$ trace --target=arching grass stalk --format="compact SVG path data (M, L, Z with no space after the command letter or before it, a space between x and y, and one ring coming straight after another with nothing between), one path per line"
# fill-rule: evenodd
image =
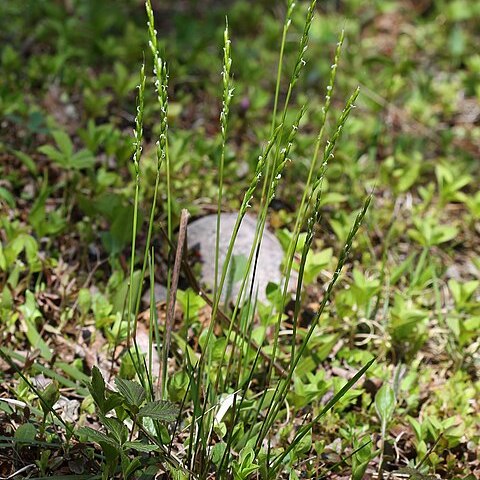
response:
M127 315L127 343L130 349L132 332L131 326L133 303L133 278L134 274L136 241L138 216L139 198L140 174L140 160L142 151L143 133L144 99L145 83L146 83L145 68L143 63L140 72L140 82L138 86L137 105L137 111L135 119L134 140L134 152L132 160L134 169L135 179L134 213L133 217L132 236L131 248L130 271L128 302Z
M320 419L338 403L341 399L359 380L376 360L376 358L373 358L362 367L341 389L323 408L312 420L300 428L290 445L270 463L269 467L274 471L278 468L283 460L299 443Z
M288 30L291 24L292 15L296 4L293 0L288 0L287 9L284 21L278 62L276 83L274 99L274 104L271 123L271 129L270 136L272 136L276 126L276 119L280 89L284 55L284 52ZM282 121L283 124L283 118Z
M355 106L355 102L359 94L359 88L357 87L350 97L338 120L337 125L331 140L327 141L324 151L322 166L314 182L313 182L311 191L306 200L304 215L306 217L313 201L317 199L315 208L321 209L319 200L321 189L328 164L329 161L334 158L334 150L347 120L352 110ZM282 307L284 307L288 289L288 281L290 277L293 263L293 256L295 248L289 252L287 270L287 274L284 278L283 297L283 303ZM281 309L278 315L274 339L272 355L274 360L276 354L282 314L283 309ZM270 376L272 371L270 367L269 374ZM314 208L313 215L316 215ZM294 247L297 247L295 241ZM295 232L299 235L299 231Z
M283 171L288 161L288 152L285 156L285 151L289 152L296 134L298 127L294 121L294 135L290 134L286 141L286 147L280 149L280 141L277 145L276 152L271 161L267 165L267 169L262 189L259 220L257 222L255 241L252 250L260 248L267 215L268 208L275 195L276 190ZM282 113L281 122L284 125L290 102L293 91L300 77L303 68L306 64L305 56L308 48L309 34L314 16L316 4L316 0L312 0L308 7L304 23L304 27L300 41L296 60L294 68L291 74ZM289 275L285 280L284 301L287 295ZM291 9L295 5L289 5L289 9L286 16L291 15ZM300 117L303 115L304 111L302 107ZM271 368L267 377L270 378L271 372Z
M149 34L149 45L153 58L153 64L154 82L158 101L160 105L160 134L159 139L156 143L156 153L157 165L153 199L150 211L146 242L144 252L143 261L139 283L143 286L146 271L153 229L154 219L157 203L161 168L163 163L168 157L168 141L167 137L168 131L168 96L167 92L168 82L167 65L159 56L157 45L157 33L154 26L154 18L150 0L147 0L145 4L147 16L147 23ZM129 339L133 335L137 355L137 359L132 358L135 369L143 385L143 375L141 375L141 366L137 365L138 353L138 349L135 341L137 325L137 319L140 306L141 295L138 293L134 300L131 287L130 292L128 306L129 322L133 312L134 316L134 324L133 333L129 326ZM136 188L134 218L134 239L136 236L136 229L138 205L139 170L137 161L136 168ZM132 284L135 257L135 249L132 247L131 267L130 278ZM142 76L143 80L142 95L143 102L143 91L145 86L144 67L142 67ZM147 368L147 374L150 385L152 383L151 372L149 373ZM143 107L142 109L142 121L143 119ZM135 301L135 309L132 308ZM151 344L149 348L151 351Z
M309 34L315 11L316 4L316 0L312 0L309 5L305 18L304 27L300 41L295 65L290 78L285 100L281 119L280 123L284 125L289 106L292 93L294 88L300 77L301 72L306 63L305 56L308 48ZM280 153L280 147L278 144L275 156L272 158L272 162L267 165L267 170L262 190L262 204L267 201L270 195L274 172ZM289 7L287 11L287 20L288 26L291 22L291 17L295 3L289 2ZM275 98L275 102L278 103L278 90L280 82L277 77L277 82ZM276 108L275 106L272 121L272 126L275 125ZM279 138L282 139L283 131ZM281 63L278 68L281 69ZM268 204L264 208L268 208Z
M230 263L232 251L241 222L246 212L246 209L250 207L250 202L253 198L253 194L262 176L264 177L264 186L262 190L262 199L265 195L265 186L269 175L269 166L268 157L279 136L282 135L288 101L290 95L287 96L280 124L277 127L276 120L281 82L281 78L286 40L288 30L291 24L292 16L296 3L292 0L288 0L287 9L283 26L281 45L277 69L277 76L274 100L274 109L272 117L270 137L264 150L258 159L254 176L244 197L229 245L223 267L222 275L223 281L221 279L217 286L217 290L222 291L224 280ZM309 25L301 39L301 51L306 50ZM296 71L300 71L297 66L304 63L297 58ZM215 318L215 303L212 312L212 318ZM312 13L311 16L313 19L313 8L311 8ZM289 90L291 95L292 86ZM307 29L307 35L304 34ZM266 150L269 150L266 156ZM316 4L315 0L312 4ZM290 84L293 82L291 78Z
M233 253L233 249L241 223L247 212L254 193L263 174L268 158L280 132L282 125L279 125L274 131L273 136L267 143L258 159L255 172L251 181L245 193L240 207L227 250L221 276L217 288L220 294L214 297L210 322L205 339L205 348L202 352L197 365L197 382L199 386L196 394L201 395L201 383L205 381L207 390L213 398L216 394L216 391L211 389L211 384L204 376L205 367L210 372L212 367L211 348L210 341L218 312L221 295L224 286L227 273L227 269ZM205 402L204 410L206 411L207 405ZM208 418L204 421L209 424ZM199 431L203 428L200 424ZM202 439L202 444L206 443Z
M250 273L254 256L261 241L261 236L265 227L267 210L265 207L261 213L260 220L257 224L254 239L247 263L246 272L242 280L229 327L226 337L226 341L221 358L220 367L222 366L226 355L226 351L229 344L233 328L233 324L239 311L247 283L250 278ZM290 160L289 155L298 131L301 120L306 111L306 107L304 105L300 110L292 126L285 148L282 149L280 161L277 164L274 179L271 188L271 199L275 194L277 186L285 167ZM233 349L230 355L229 362L229 366L235 355L235 350L237 346L239 332L237 330L232 343ZM250 293L252 293L253 284L255 279L253 274L251 281ZM227 368L226 375L228 375L230 368ZM216 378L220 381L221 374ZM223 386L228 380L225 378Z
M158 318L155 295L155 279L154 248L152 247L148 255L149 259L150 292L150 304L149 327L149 370L148 374L151 385L153 383L152 367L153 357L153 347L154 339L157 349L158 358L161 358L161 340L158 322ZM155 393L153 389L150 389L151 401L155 400Z
M168 78L166 63L161 60L158 53L156 31L154 27L154 18L150 0L147 0L145 4L148 21L147 22L149 33L149 46L153 56L155 83L156 90L161 112L160 123L160 137L156 145L157 167L153 201L151 208L143 263L139 283L143 285L147 264L148 254L150 246L159 186L161 165L168 156L168 144L167 140L168 126L167 116L168 112L168 96L167 92ZM131 356L135 370L142 384L144 383L141 367L138 363L139 352L136 340L137 318L141 299L140 290L134 300L133 295L133 280L136 254L135 256L138 216L140 177L140 166L139 162L142 150L143 128L144 95L146 79L144 65L141 67L141 78L137 103L137 115L135 120L134 141L135 149L133 159L135 175L135 187L134 214L132 234L132 251L130 263L130 280L127 311L128 323L127 344L130 349L132 338L135 347L136 357ZM132 314L134 318L133 330L131 327ZM151 376L148 381L152 383Z
M275 129L273 135L263 149L262 154L259 155L254 175L244 195L228 246L220 280L217 287L218 291L221 292L224 286L227 273L227 269L232 256L234 244L242 221L251 205L250 203L253 199L253 195L257 187L259 182L263 175L268 158L275 143L282 126L282 124ZM220 294L214 300L212 308L211 319L208 331L206 336L205 343L208 347L219 306ZM202 356L199 363L201 365L203 360L204 352L202 352Z
M323 139L324 132L327 118L330 108L332 97L334 90L337 70L345 35L344 30L342 30L336 47L333 64L331 65L329 83L326 88L325 103L321 108L322 113L319 132L315 143L314 152L311 163L306 184L307 187L304 192L300 205L299 211L302 212L308 193L308 186L310 186L314 171L316 171L318 156L319 156L320 146ZM298 228L299 218L298 216L297 219L294 231Z
M156 146L156 153L157 165L153 199L151 205L146 242L144 252L144 258L140 278L140 284L142 285L144 280L148 259L149 251L151 244L151 240L153 229L155 213L157 203L158 193L160 182L160 173L164 155L161 149L160 141L157 141ZM136 332L138 314L140 307L141 295L139 294L136 300L136 304L134 314L134 332Z
M217 212L215 252L215 267L213 296L215 300L216 295L221 295L221 292L217 292L218 276L219 250L222 199L223 195L224 167L227 134L228 118L230 105L233 94L233 90L231 86L231 78L230 73L232 61L231 56L231 42L229 38L228 23L227 18L224 33L223 62L222 77L223 85L222 108L220 115L221 138L222 140L220 161L219 170L218 189Z
M324 150L322 167L313 184L312 189L306 201L306 212L315 200L314 210L312 214L313 220L309 226L312 230L315 222L318 217L320 208L320 193L329 160L333 159L335 147L350 113L354 107L354 103L357 98L360 90L357 88L350 97L338 120L336 129L330 141L328 140ZM276 322L272 352L271 357L275 359L278 347L278 340L282 315L282 311L280 311ZM264 423L260 432L259 439L262 435L262 431L265 436L270 427L268 420L274 404L281 405L282 401L277 402L273 401L268 408ZM262 397L256 410L259 412L263 404L264 397ZM269 382L272 374L272 369L269 367L267 384ZM283 294L283 304L286 297L286 291L287 285L285 285ZM289 269L293 261L293 254L289 259ZM288 277L285 277L285 284L288 282ZM276 398L277 391L273 397ZM292 363L295 358L291 358ZM278 389L281 384L277 384ZM294 337L291 341L295 342Z
M289 160L288 155L297 132L300 120L306 109L302 107L293 126L289 136L283 149L277 143L277 150L271 161L267 162L261 197L260 214L257 223L255 236L249 257L245 276L238 296L232 321L235 319L242 293L250 273L251 264L255 250L260 248L262 236L265 226L268 207L273 198L283 171ZM279 141L282 135L289 104L293 90L300 77L301 72L306 63L305 55L308 48L309 34L315 11L316 0L312 0L308 7L295 65L291 75L285 100L280 124L282 128L279 136ZM291 23L291 17L295 6L295 2L289 1L287 7L287 12L284 24L279 61L272 122L272 132L275 126L283 59L283 50L286 38L286 33ZM226 338L230 339L231 326ZM224 267L228 267L227 260Z
M220 281L217 287L217 291L222 291L226 275L230 262L234 244L236 239L241 222L249 207L256 187L262 176L264 177L264 181L262 191L262 213L257 228L259 239L263 233L265 222L261 220L263 216L266 216L273 181L271 177L271 173L276 171L277 161L279 150L272 161L268 161L270 152L280 136L282 135L290 98L294 87L306 62L304 58L308 44L309 32L315 11L316 0L312 0L309 6L301 39L296 64L290 79L289 86L280 124L276 127L272 128L272 132L266 147L268 154L263 153L259 158L254 176L250 185L244 197L228 248ZM286 40L286 33L291 23L291 17L295 3L289 0L287 7L287 11L282 38L282 47ZM215 300L212 310L212 319L215 318L219 303L220 295ZM277 77L277 84L275 97L278 104L280 77ZM207 336L208 341L210 337L214 322L211 322ZM279 59L279 69L282 69L283 57L283 52ZM260 244L257 241L252 247L253 250ZM274 120L271 125L275 125Z
M325 103L322 109L322 115L319 128L319 132L316 139L311 163L303 195L300 204L292 235L287 249L286 262L283 274L284 281L283 290L283 307L285 306L290 278L292 270L294 256L301 230L307 219L309 206L313 197L318 195L323 183L326 166L324 154L324 164L317 175L314 185L312 186L313 173L316 169L321 145L323 138L327 117L330 109L331 101L335 85L336 75L342 47L344 40L344 31L342 30L337 45L329 79L329 83L326 89ZM282 317L279 313L278 323ZM294 348L295 341L291 346ZM355 98L359 95L357 91ZM297 304L299 299L297 294ZM331 145L332 149L335 145ZM270 369L269 375L272 373Z
M166 166L167 200L167 230L170 241L172 239L173 228L172 223L172 208L171 199L172 195L171 188L171 168L168 150L168 71L166 62L160 56L158 49L157 32L155 28L153 11L151 5L151 0L147 0L145 5L148 19L149 39L149 46L153 56L153 65L155 80L155 86L157 93L157 98L160 108L160 121L159 150L161 163L165 162Z
M311 185L313 172L316 167L324 132L327 117L329 112L332 96L334 89L337 68L344 39L344 31L342 30L337 46L327 88L325 99L325 104L322 108L322 115L319 130L315 144L313 156L307 180L293 231L293 233L287 249L286 260L283 275L283 288L282 295L283 301L282 306L279 310L277 322L277 337L279 332L279 325L281 318L288 296L289 280L291 276L294 256L296 248L302 227L307 220L309 207L305 208L305 204L308 198L313 197L315 193L321 186L325 170L323 167L317 175L316 185L312 188ZM301 288L301 278L297 289L296 308L299 309L299 299L298 294ZM272 374L272 370L270 367L266 375L269 383ZM264 398L262 398L259 403L258 411L262 408ZM297 66L303 63L297 61ZM294 341L291 347L295 347ZM296 329L294 324L294 330Z
M274 396L274 399L269 408L256 442L257 446L259 446L273 424L282 404L287 395L291 380L298 364L304 353L327 304L330 300L333 289L339 277L349 255L352 246L353 240L357 234L370 204L372 197L371 193L365 201L362 209L357 216L339 256L337 264L331 280L328 285L319 308L314 317L308 330L301 343L295 356L291 361L287 376L279 381L279 386Z

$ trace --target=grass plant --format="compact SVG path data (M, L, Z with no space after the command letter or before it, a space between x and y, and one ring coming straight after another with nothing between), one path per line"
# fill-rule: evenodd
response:
M290 355L286 355L285 376L279 379L273 369L281 348L279 341L284 309L289 297L288 288L296 243L304 225L308 225L307 238L303 251L296 294L296 309L298 313L302 287L302 275L307 255L312 244L315 228L320 218L320 200L326 168L358 95L358 88L346 104L331 138L326 141L321 169L312 183L332 95L343 36L342 32L335 56L308 178L290 245L282 291L281 306L278 311L268 369L260 396L244 432L245 438L238 454L245 457L241 464L235 463L234 428L226 432L225 441L218 441L218 427L227 411L234 420L234 425L242 420L244 403L251 402L253 379L260 365L260 353L266 338L259 343L256 351L251 351L250 343L257 316L254 283L256 272L256 261L266 223L268 210L287 164L306 107L300 109L288 135L284 134L290 99L306 62L305 58L316 2L312 1L308 6L295 64L291 74L280 120L277 125L276 113L279 101L286 37L295 3L288 2L282 35L270 135L258 160L254 175L245 193L231 238L221 273L219 269L219 248L224 181L224 170L228 117L233 91L231 79L231 45L227 21L224 33L222 109L220 115L221 146L217 206L217 231L215 243L215 278L210 319L200 355L186 370L189 379L178 421L189 431L189 447L185 467L200 478L207 478L212 467L218 465L217 478L227 478L232 475L244 478L259 470L272 479L282 467L284 459L294 450L316 422L334 406L372 364L372 360L332 398L320 413L298 430L288 448L273 455L270 444L273 432L283 409L298 364L301 360L342 269L370 202L370 197L355 222L343 248L332 279L325 292L317 315L296 350L297 317L294 321ZM220 338L214 332L216 321L237 235L242 221L255 198L255 192L262 181L257 228L238 296L229 318L229 327ZM167 202L170 198L168 155L167 88L166 62L159 57L152 6L147 0L149 44L153 58L155 82L161 114L160 139L157 143L157 172L141 277L143 282L150 247L161 167L166 160ZM161 371L159 375L157 396L160 400L168 398L167 366L175 300L185 232L181 228L173 277L169 276L168 312L161 349ZM142 67L136 123L134 163L136 187L128 311L128 323L138 314L138 298L133 299L132 287L135 264L135 244L140 172L139 167L141 148L145 75ZM151 366L144 371L142 364L135 365L141 383L156 384ZM172 239L171 216L171 203L167 204L167 237ZM134 328L129 330L129 342L135 342L137 324L134 320ZM155 321L155 299L151 297L151 321ZM151 332L149 351L152 356L154 336ZM221 341L220 358L214 352ZM173 436L170 441L169 452L175 443ZM272 398L266 403L266 395L273 392ZM191 410L187 398L192 402Z

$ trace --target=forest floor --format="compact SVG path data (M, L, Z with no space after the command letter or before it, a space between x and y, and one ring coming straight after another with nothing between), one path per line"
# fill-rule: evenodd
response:
M304 103L308 107L268 214L268 227L286 249L294 227L309 168L338 37L344 27L345 38L327 130L331 133L350 93L360 85L360 95L344 129L323 183L322 212L305 269L298 325L300 338L318 320L270 439L273 451L282 452L307 420L318 413L366 363L376 359L363 377L327 412L283 463L285 478L431 478L480 479L480 104L479 3L472 0L370 1L320 2L311 29L305 68L292 97L288 123ZM124 314L129 282L134 201L133 136L136 91L143 54L146 59L147 79L136 269L141 267L157 166L155 155L161 112L153 89L144 4L133 0L120 1L113 11L108 0L45 1L5 2L0 8L0 242L0 478L93 478L106 469L98 441L70 439L63 426L101 428L89 387L94 365L109 377L135 378L135 370L127 350L127 322ZM232 52L233 91L226 148L222 211L236 212L270 131L278 55L285 9L273 2L219 2L155 2L159 49L168 61L171 229L175 238L183 208L195 219L217 211L218 167L221 149L220 113L222 106L222 32L228 15ZM188 275L181 272L169 362L168 400L183 407L190 382L185 365L201 350L211 311L195 292ZM155 284L168 285L168 244L160 232L168 226L166 175L162 175L153 233ZM265 333L262 358L247 394L253 412L267 372L274 331L267 308L278 303L273 289L252 320ZM371 191L372 201L338 282L320 318L315 318L355 218ZM287 38L280 99L284 99L301 34L306 5L299 1ZM234 478L256 478L262 471L236 436L231 445ZM278 362L287 366L295 303L289 301L282 312ZM155 463L145 450L133 478L154 478ZM55 379L54 408L61 420L44 411L38 392L46 392ZM184 429L169 441L181 461L190 446ZM139 319L137 338L148 350L148 300ZM195 478L213 478L218 459L200 467L199 454L189 463L201 473ZM215 425L211 446L225 445L227 419ZM392 404L381 406L382 385L391 385ZM221 346L227 331L219 326L213 334ZM165 303L159 303L159 322L167 318ZM149 289L149 278L139 287L143 295ZM238 421L246 431L248 421L240 414ZM259 202L252 201L252 212L260 213ZM297 267L302 253L301 245L294 256Z

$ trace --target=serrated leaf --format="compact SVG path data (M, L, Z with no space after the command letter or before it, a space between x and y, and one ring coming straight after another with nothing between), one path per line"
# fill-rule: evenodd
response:
M175 404L167 401L154 401L152 402L148 402L145 406L141 408L138 414L141 417L147 417L156 420L162 421L171 422L175 421L178 415L179 411Z
M158 450L159 447L156 445L147 444L139 441L128 441L123 444L123 446L124 450L131 449L133 449L139 452L144 452L146 453Z
M127 441L128 435L128 430L126 426L122 422L116 418L110 417L106 417L102 415L99 415L101 422L115 439L119 444L123 445Z
M87 437L91 441L100 444L100 445L105 444L110 446L118 450L120 449L120 445L116 441L105 434L89 427L82 427L78 429L78 433Z
M101 372L98 367L94 366L92 369L92 375L90 384L88 386L89 391L98 407L103 414L107 413L104 408L105 406L105 382Z
M134 381L123 379L118 377L115 379L115 383L119 392L124 398L126 402L129 406L134 406L139 408L145 400L146 396L145 389L138 383Z
M71 141L69 136L63 131L59 130L52 132L52 137L53 136L58 147L60 151L66 155L67 157L71 157L73 153L73 145Z

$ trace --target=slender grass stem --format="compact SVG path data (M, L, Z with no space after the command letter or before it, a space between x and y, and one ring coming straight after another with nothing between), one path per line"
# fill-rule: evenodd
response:
M224 168L227 135L228 119L230 105L233 93L231 85L231 80L230 73L232 61L231 56L231 42L229 38L228 23L227 18L224 32L223 63L222 77L223 85L222 108L220 115L221 136L222 140L221 145L221 152L219 170L218 187L217 212L215 251L214 284L213 295L214 298L221 293L217 292L218 281L219 251L221 220L221 214L223 194Z
M276 126L276 118L281 84L282 70L283 69L284 53L287 35L288 30L291 24L292 15L295 7L295 3L294 0L288 0L287 9L283 26L279 57L278 61L277 70L276 84L275 88L274 103L272 115L270 136L272 136Z
M310 340L329 300L330 300L333 289L340 276L342 269L345 264L351 249L353 241L362 223L371 201L372 194L365 201L362 209L356 218L341 252L332 278L328 285L321 303L313 320L298 349L295 357L291 361L290 367L286 378L281 380L278 385L278 393L276 393L275 401L270 405L262 428L257 438L257 446L259 444L273 424L274 421L289 387L291 379L297 366L304 354Z
M140 73L140 83L138 87L137 108L137 114L135 119L134 142L134 148L133 163L135 175L135 185L134 208L132 234L130 268L130 277L128 295L127 322L127 344L129 348L131 344L132 331L131 326L133 303L134 302L133 295L133 282L136 254L135 256L138 219L139 197L140 173L139 163L142 151L143 131L144 101L144 95L146 79L144 65L142 65Z

